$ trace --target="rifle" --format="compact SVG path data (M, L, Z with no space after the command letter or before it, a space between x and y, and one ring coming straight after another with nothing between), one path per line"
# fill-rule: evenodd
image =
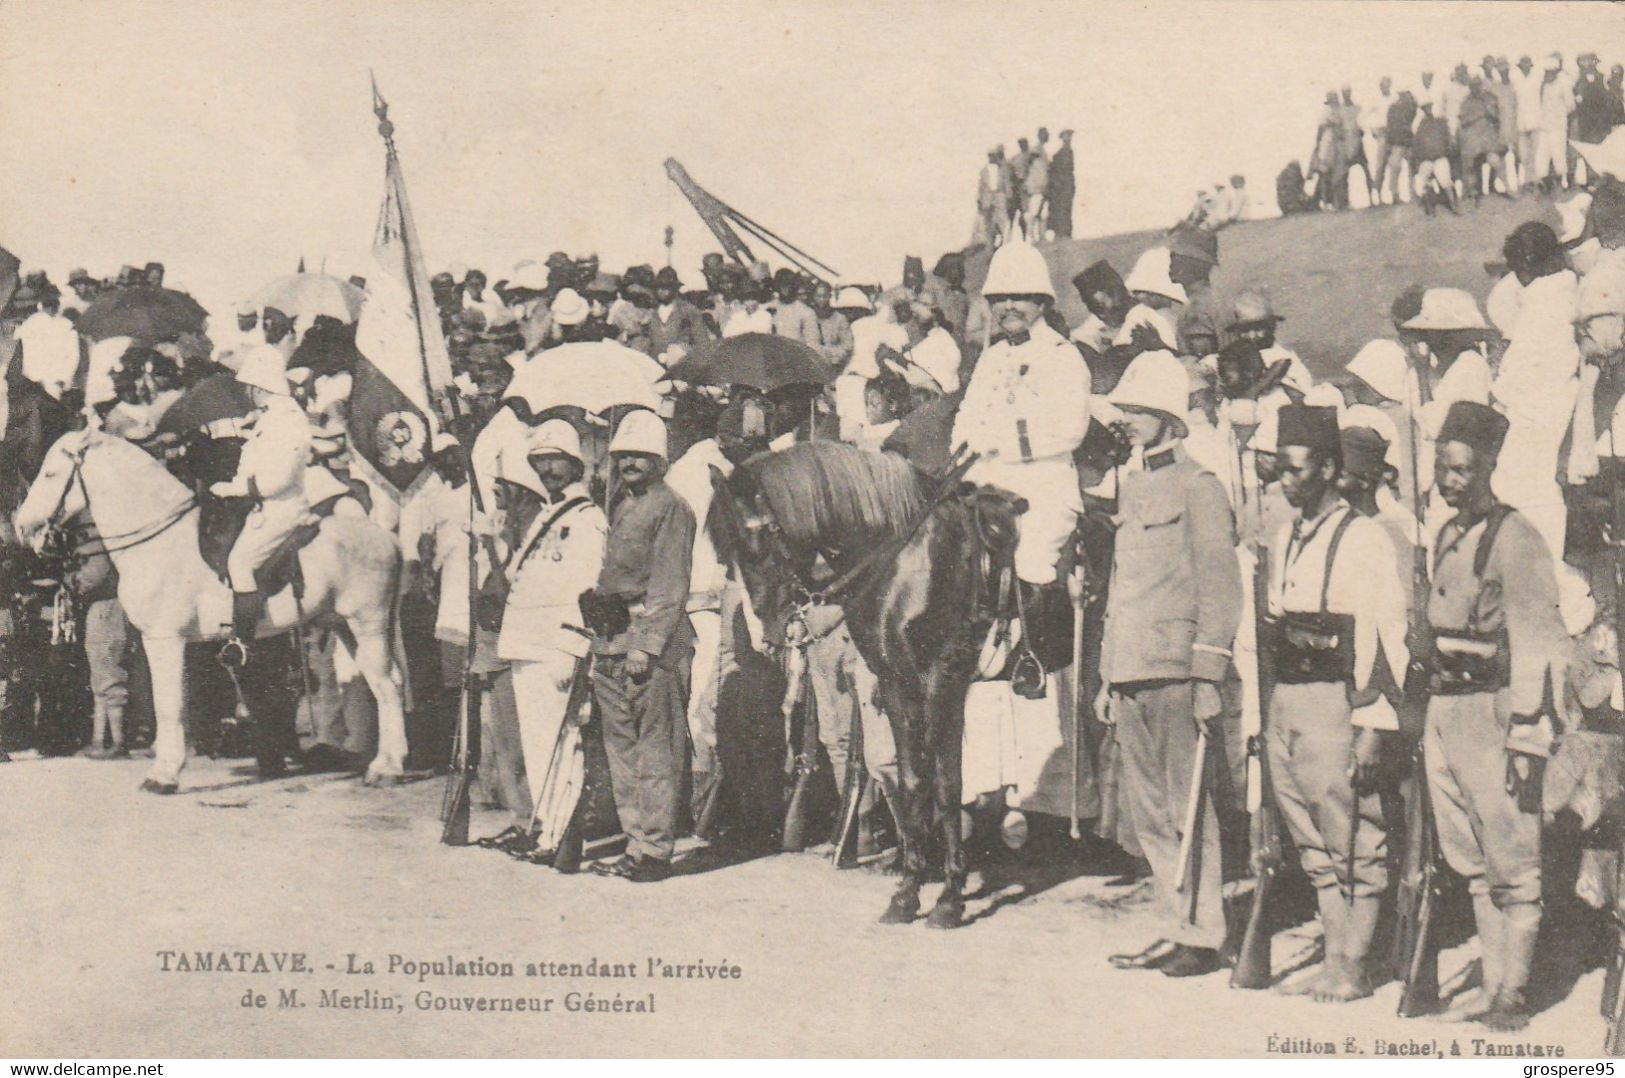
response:
M1422 734L1428 700L1427 667L1420 654L1411 654L1398 715L1401 727L1411 738L1411 794L1406 800L1404 859L1398 889L1398 926L1394 939L1393 968L1403 987L1396 1013L1403 1017L1414 1017L1437 1010L1439 1000L1438 955L1440 942L1435 920L1441 889L1441 856L1426 776ZM1421 487L1415 417L1408 417L1407 432L1411 450L1410 468L1417 520L1413 559L1410 643L1413 649L1423 648L1430 637L1426 609L1429 586L1426 541L1422 522L1425 494ZM1419 401L1425 405L1431 398L1426 370L1416 371Z
M1607 1020L1604 1052L1611 1056L1625 1056L1625 842L1621 842L1614 909L1618 941L1608 964L1601 1004L1602 1014ZM1609 467L1611 483L1612 515L1612 533L1609 537L1614 554L1615 601L1614 610L1617 656L1621 677L1625 680L1625 469L1621 469L1617 458L1611 458Z
M799 748L791 758L791 770L795 778L784 821L782 847L785 851L796 852L807 847L808 809L817 753L819 746L817 721L813 703L804 642L786 642L790 650L787 665L790 683L787 688L784 704L787 731L793 729L793 717L799 710L801 721Z
M868 786L868 778L863 756L863 739L861 714L853 720L843 784L842 807L833 841L832 863L838 868L849 868L857 863L858 854L855 840L862 800Z
M1267 919L1270 899L1284 862L1279 824L1264 743L1269 694L1274 683L1267 629L1268 583L1262 545L1255 545L1256 563L1253 578L1254 617L1260 715L1260 732L1247 741L1247 799L1250 816L1250 856L1254 877L1254 890L1245 930L1230 981L1232 988L1254 990L1267 989L1272 982L1272 936Z
M472 438L467 438L462 453L470 493L467 565L468 634L459 728L454 746L455 759L448 776L448 786L443 802L441 843L460 847L469 844L469 822L471 810L471 785L477 775L481 752L481 695L485 688L484 678L473 670L479 630L475 619L480 583L478 571L479 538L475 534L474 515L484 512L485 507L467 444L472 444ZM501 572L494 539L488 535L484 539L492 573ZM447 396L447 406L454 421L463 419L454 389Z

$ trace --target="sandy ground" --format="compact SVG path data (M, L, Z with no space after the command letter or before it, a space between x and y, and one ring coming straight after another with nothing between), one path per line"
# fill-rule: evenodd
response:
M1571 1058L1600 1051L1599 973L1590 974L1519 1037L1488 1036L1479 1026L1393 1018L1397 985L1347 1007L1228 989L1222 975L1186 981L1109 969L1103 958L1157 935L1146 893L1087 875L1000 883L973 876L972 924L954 933L875 924L892 883L866 870L837 873L815 854L781 855L642 887L586 875L564 877L481 850L438 844L439 781L373 791L337 775L256 783L248 767L201 759L186 770L182 794L163 800L136 791L145 763L69 760L21 761L0 768L0 840L8 854L0 882L0 1057L702 1055L725 1054L1263 1056L1313 1040L1373 1055L1388 1041L1473 1056L1479 1043L1560 1045ZM230 952L231 963L302 951L311 973L165 972L166 952ZM392 953L403 960L512 962L513 976L417 976L387 969ZM507 996L552 1001L548 1013L419 1010L422 1000ZM632 964L637 976L620 979L536 975L526 964L589 960ZM649 978L649 960L739 968L738 980ZM1277 974L1314 949L1312 927L1275 939ZM567 1011L589 993L596 999L653 1000L653 1014ZM1471 971L1473 945L1446 953L1441 976L1456 980ZM395 1003L399 1010L322 1007L323 993ZM502 825L495 813L475 819L477 835ZM345 974L350 954L376 972ZM284 989L295 990L294 1005L277 1005Z

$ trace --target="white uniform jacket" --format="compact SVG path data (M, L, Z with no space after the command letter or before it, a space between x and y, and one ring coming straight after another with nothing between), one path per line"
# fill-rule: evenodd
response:
M292 398L278 395L270 397L255 422L242 449L235 479L238 483L248 485L250 493L257 496L266 507L299 505L303 507L306 501L304 478L312 440L310 423L304 411Z
M576 483L565 489L558 501L544 505L533 520L507 571L511 584L498 645L498 656L505 660L541 660L552 650L585 657L591 644L587 638L564 626L580 626L579 595L597 584L609 525L603 513L590 499L554 518L565 502L588 496L585 488ZM549 520L554 520L546 535L537 537Z

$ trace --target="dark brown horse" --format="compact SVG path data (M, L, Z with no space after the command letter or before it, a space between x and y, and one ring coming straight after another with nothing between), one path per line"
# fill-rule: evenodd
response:
M918 915L932 823L940 829L945 885L927 923L947 929L962 924L966 867L960 827L962 734L966 693L993 618L982 610L982 569L974 500L1008 520L1008 504L987 492L969 497L957 491L957 479L931 480L898 456L870 452L837 442L815 441L749 459L728 480L713 472L718 494L708 524L721 556L736 565L771 638L798 607L820 601L840 605L857 648L877 678L899 752L903 878L881 921L906 924Z

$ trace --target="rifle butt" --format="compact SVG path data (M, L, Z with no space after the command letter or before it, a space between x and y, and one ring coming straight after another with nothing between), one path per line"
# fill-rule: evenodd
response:
M806 806L807 795L811 777L810 772L804 772L798 776L786 813L781 848L786 852L799 852L808 846L807 833L809 825Z
M1230 985L1233 989L1262 990L1270 987L1273 979L1272 958L1272 939L1267 920L1269 899L1273 890L1275 873L1273 869L1260 873L1255 885L1246 928L1231 976Z
M451 776L453 787L445 811L441 840L442 844L453 846L468 846L471 811L471 785L478 771L481 748L481 694L483 685L478 676L470 673L465 678L462 721L459 738L461 751Z
M1418 925L1417 943L1412 953L1397 1010L1398 1017L1412 1018L1434 1013L1439 1008L1438 941L1429 916L1425 915Z
M1625 1057L1625 1014L1617 1013L1608 1023L1604 1046L1604 1055L1612 1057Z
M450 846L469 846L471 807L471 772L461 769L455 777L456 783L446 815L440 840L442 844Z

